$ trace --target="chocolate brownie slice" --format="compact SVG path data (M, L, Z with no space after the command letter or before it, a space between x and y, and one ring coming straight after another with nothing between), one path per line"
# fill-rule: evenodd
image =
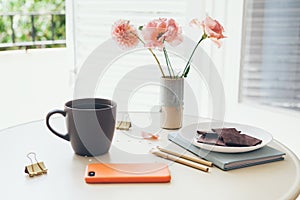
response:
M244 138L245 142L247 145L248 146L254 146L262 143L262 140L256 138L245 134L241 134Z
M212 129L213 132L215 132L220 135L223 133L229 133L236 134L234 133L238 134L242 132L240 131L239 131L235 128L221 128L217 129Z
M254 146L261 143L263 141L261 140L256 138L245 134L241 134L241 132L234 128L221 128L217 129L212 129L213 133L204 131L196 130L199 135L197 142L201 143L210 144L222 146L234 146L239 147Z
M197 142L207 144L222 146L226 146L226 145L222 139L218 134L214 133L209 133L203 132L205 133L200 134L198 138ZM197 132L199 133L198 130Z
M250 136L245 134L241 134L234 132L233 133L227 132L223 132L221 136L224 142L227 146L238 146L242 147L249 146L254 146L261 143L262 142L261 140Z

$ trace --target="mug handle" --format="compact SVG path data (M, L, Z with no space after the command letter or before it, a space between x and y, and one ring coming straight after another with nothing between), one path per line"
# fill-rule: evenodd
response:
M63 115L64 117L66 116L66 112L62 110L54 110L50 112L49 112L46 117L46 124L50 131L54 133L57 136L68 141L70 141L70 138L69 133L65 134L66 135L61 134L56 131L51 127L49 122L50 118L53 114L58 114L56 113Z

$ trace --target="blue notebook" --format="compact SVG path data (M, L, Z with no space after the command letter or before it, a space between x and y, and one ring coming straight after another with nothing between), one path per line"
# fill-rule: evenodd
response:
M277 150L269 146L264 147L254 151L242 153L225 153L213 152L205 150L193 145L188 139L181 136L180 133L168 133L168 139L178 145L189 151L194 154L209 161L213 162L213 164L223 170L229 170L241 168L266 163L283 160L285 153Z

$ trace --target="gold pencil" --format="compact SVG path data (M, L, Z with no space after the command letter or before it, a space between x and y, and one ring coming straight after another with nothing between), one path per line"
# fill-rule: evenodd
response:
M200 158L186 155L180 154L176 152L171 151L160 147L158 145L157 148L158 149L163 152L176 156L182 158L195 162L201 164L211 167L213 166L213 163Z
M205 172L208 172L209 168L207 167L202 166L196 163L194 163L188 160L186 160L182 158L167 154L168 153L164 153L154 148L150 150L150 152L155 155L172 161L188 166L194 168L198 169Z

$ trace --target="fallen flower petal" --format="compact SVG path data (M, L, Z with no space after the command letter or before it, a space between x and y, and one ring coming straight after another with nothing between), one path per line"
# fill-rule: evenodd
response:
M141 134L144 139L148 139L157 140L159 137L159 135L157 134L150 133L142 131Z

